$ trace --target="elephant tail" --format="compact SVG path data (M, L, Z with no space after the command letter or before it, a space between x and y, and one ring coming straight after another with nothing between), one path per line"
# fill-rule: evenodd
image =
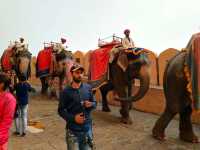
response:
M169 61L166 66L163 77L163 90L165 95L166 95L167 83L167 74L169 66L171 61Z
M163 89L165 96L167 93L167 87L168 89L167 80L167 76L169 68L174 59L175 59L180 55L183 53L187 53L184 51L182 51L180 52L170 59L167 64L164 72L163 79Z

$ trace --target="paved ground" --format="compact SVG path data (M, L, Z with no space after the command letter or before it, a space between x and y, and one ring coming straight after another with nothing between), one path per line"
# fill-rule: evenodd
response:
M151 137L151 130L158 116L146 113L136 111L132 110L131 115L134 121L132 125L124 125L119 122L119 112L117 107L112 107L112 113L105 113L100 111L100 105L97 109L93 114L94 120L94 133L96 144L97 150L157 150L200 150L200 144L191 144L183 142L178 139L178 122L175 120L170 124L166 131L167 137L167 141L161 143ZM29 119L42 122L45 126L45 131L41 133L36 134L28 133L26 137L17 137L11 134L9 145L9 150L66 150L66 145L64 139L65 132L64 130L65 126L65 122L57 115L57 101L44 96L35 95L31 97L31 101L29 109ZM194 124L196 133L200 136L200 127ZM14 131L14 128L11 129Z

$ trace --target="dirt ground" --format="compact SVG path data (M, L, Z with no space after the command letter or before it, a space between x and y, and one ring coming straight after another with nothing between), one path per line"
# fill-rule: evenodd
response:
M100 112L101 107L101 103L99 103L97 109L93 112L94 124L94 136L97 150L158 150L200 150L200 144L192 144L183 142L179 140L178 135L178 120L173 120L168 127L166 131L167 141L162 143L156 140L151 137L151 131L153 126L155 122L159 116L148 113L140 112L135 110L131 110L131 116L133 120L133 125L125 125L120 123L119 107L111 107L112 111L111 113ZM9 142L9 150L66 150L65 135L65 122L59 117L57 113L57 109L58 101L55 99L51 99L46 96L42 96L38 93L31 95L29 107L29 120L35 121L39 121L45 125L45 130L41 133L30 133L29 131L25 137L17 137L12 134L14 131L14 127L12 128ZM199 125L194 125L195 132L200 136L200 129ZM150 91L151 98L155 98L154 92L150 90Z

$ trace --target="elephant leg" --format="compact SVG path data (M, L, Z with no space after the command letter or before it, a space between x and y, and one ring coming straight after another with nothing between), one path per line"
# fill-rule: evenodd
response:
M132 94L132 82L128 82L128 96L130 97ZM131 110L133 106L131 101L129 104L129 110Z
M155 138L162 141L163 140L165 139L165 132L164 134L166 127L167 127L169 123L177 113L173 112L171 112L167 107L164 113L163 113L157 121L155 125L154 126L153 131L152 129L153 137Z
M104 85L103 85L100 89L102 97L102 111L106 112L110 112L111 111L108 105L107 95L110 90L112 90L112 86L108 84Z
M29 61L29 64L27 74L27 80L30 76L31 78L31 65Z
M121 106L120 113L122 117L121 120L122 123L128 124L132 124L132 120L129 115L130 106L130 102L121 102Z
M180 139L188 142L196 143L200 142L198 140L198 137L194 134L191 121L191 117L192 109L190 105L187 106L187 107L183 109L180 113L180 122L179 126L180 134Z
M55 90L51 90L50 94L50 98L57 97L56 92Z
M121 102L121 106L120 113L122 117L121 120L122 123L128 124L132 124L132 120L129 115L130 107L130 103L132 102L126 101L121 101L120 104ZM123 90L121 87L117 87L119 88L116 88L116 90L119 96L123 97L127 97L129 95L128 91L128 87L123 88Z
M128 89L128 96L129 98L132 94L132 83L133 85L132 80L132 76L131 78L132 74L131 70L132 69L128 68L127 72L128 70L127 75L128 83L127 81ZM132 103L129 103L129 110L133 109L132 108ZM127 105L128 105L128 104L127 103Z
M45 87L45 83L44 79L41 78L41 86L42 84L41 90L41 94L44 94L45 93L45 89L44 85Z
M63 86L64 78L63 77L59 77L59 91L61 92L63 90Z
M42 89L41 90L41 94L46 94L47 93L48 85L47 81L45 80L48 80L44 77L42 78L41 79Z
M17 83L17 76L15 74L14 79L14 85L18 84Z

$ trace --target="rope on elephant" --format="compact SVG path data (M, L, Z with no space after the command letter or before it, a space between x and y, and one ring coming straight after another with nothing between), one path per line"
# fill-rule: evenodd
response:
M186 78L188 82L187 86L187 90L190 94L191 97L192 95L192 88L191 77L189 68L185 62L184 67L184 73Z

